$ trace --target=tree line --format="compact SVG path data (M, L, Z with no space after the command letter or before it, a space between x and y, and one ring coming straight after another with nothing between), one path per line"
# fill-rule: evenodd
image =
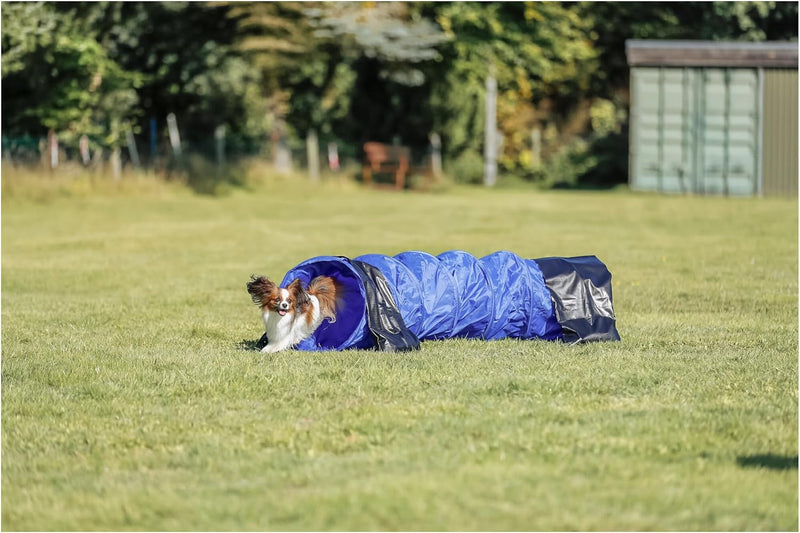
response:
M501 142L498 162L502 172L533 180L553 180L560 176L608 183L625 179L628 76L624 45L625 39L797 40L798 12L795 2L211 2L2 2L2 137L40 138L53 131L65 145L76 146L84 135L93 148L110 150L123 145L128 134L144 138L155 124L160 144L166 142L166 115L176 115L186 144L199 148L213 142L213 132L224 125L228 152L239 154L259 153L280 135L298 147L312 130L324 142L336 142L345 157L358 157L364 141L399 142L417 149L426 147L432 131L440 135L446 171L463 181L476 181L482 174L485 81L490 72L497 82L497 119Z

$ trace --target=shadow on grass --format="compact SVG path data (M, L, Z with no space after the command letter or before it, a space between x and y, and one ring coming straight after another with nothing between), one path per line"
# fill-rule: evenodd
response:
M266 345L267 341L266 334L263 334L261 338L257 341L253 340L243 340L237 344L238 349L246 351L258 351Z
M785 470L798 469L798 456L788 456L773 454L757 454L755 455L741 456L737 457L737 463L740 467L747 468L765 468L775 470Z
M230 161L223 165L218 164L205 154L212 152L188 152L177 158L172 158L165 164L166 180L181 180L191 189L198 194L210 196L221 196L227 194L235 187L245 187L247 183L245 169L243 165L235 161Z

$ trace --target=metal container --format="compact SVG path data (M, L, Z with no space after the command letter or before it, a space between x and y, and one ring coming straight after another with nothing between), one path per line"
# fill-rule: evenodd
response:
M631 98L629 160L629 182L632 189L666 192L745 196L768 194L796 195L798 175L797 72L797 43L728 43L685 41L642 41L628 40L626 49L631 70Z

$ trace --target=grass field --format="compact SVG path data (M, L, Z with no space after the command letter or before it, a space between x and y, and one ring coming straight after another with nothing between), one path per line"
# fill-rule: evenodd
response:
M3 194L2 215L2 526L4 530L798 530L798 206L796 200L669 197L624 192L547 192L456 188L440 194L401 194L363 190L344 183L310 186L281 180L213 199L158 185L119 193ZM278 277L304 259L318 255L393 254L414 248L434 253L460 248L480 256L504 248L527 258L597 254L612 271L615 309L622 342L576 346L538 341L445 341L424 343L420 352L393 354L364 351L265 355L245 349L262 334L260 319L243 286L253 272Z

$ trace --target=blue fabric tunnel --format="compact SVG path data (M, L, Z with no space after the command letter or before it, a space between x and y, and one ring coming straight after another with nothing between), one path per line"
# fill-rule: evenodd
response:
M493 340L507 338L556 340L576 342L620 339L616 330L611 298L611 276L603 263L595 257L524 259L510 252L500 251L479 259L464 251L447 251L436 257L421 251L407 251L392 257L379 254L363 255L351 260L343 257L323 256L308 259L287 272L281 284L285 286L298 278L305 284L318 275L332 276L338 287L340 299L335 323L326 321L308 338L296 347L301 350L342 350L352 348L394 350L413 349L419 347L419 341L460 337Z

